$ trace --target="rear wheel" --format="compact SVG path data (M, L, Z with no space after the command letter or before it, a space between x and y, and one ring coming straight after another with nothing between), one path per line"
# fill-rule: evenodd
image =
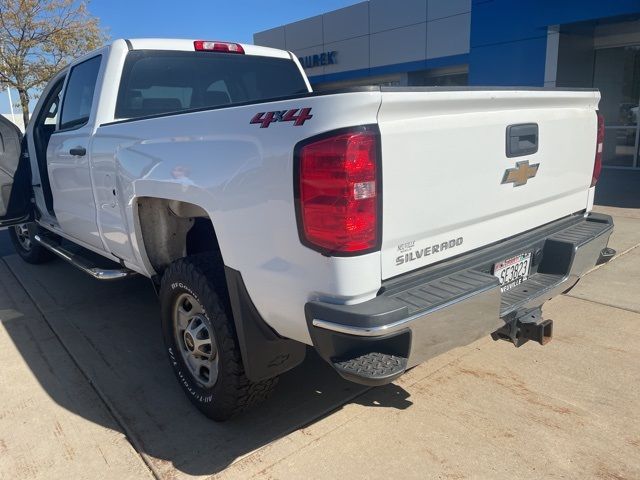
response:
M18 225L9 228L9 235L12 243L17 253L27 262L33 264L39 264L44 263L50 260L54 257L53 253L48 250L34 240L35 233L38 233L38 226L34 223L27 223Z
M218 421L222 421L263 400L272 392L278 377L259 382L252 382L246 377L231 312L228 303L223 271L216 267L216 255L209 253L203 253L178 260L169 266L163 275L160 294L163 336L172 366L180 384L190 401L208 417Z

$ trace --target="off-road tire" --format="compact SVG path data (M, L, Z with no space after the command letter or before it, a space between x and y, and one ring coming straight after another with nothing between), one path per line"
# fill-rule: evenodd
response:
M39 227L34 223L26 224L9 227L9 237L18 255L26 262L32 264L40 264L45 263L53 259L55 255L33 239L34 235L40 231ZM29 246L25 245L24 236L24 232L21 236L17 230L24 228L28 228Z
M170 362L181 386L190 401L206 416L216 421L224 421L267 398L277 383L277 377L255 383L248 379L245 373L234 323L229 303L224 274L219 262L220 256L213 253L202 253L183 258L172 263L164 272L159 293L160 298L163 336ZM218 357L218 379L212 387L207 388L193 375L187 366L176 342L174 315L174 307L180 296L185 293L193 296L203 308L205 318L214 333Z

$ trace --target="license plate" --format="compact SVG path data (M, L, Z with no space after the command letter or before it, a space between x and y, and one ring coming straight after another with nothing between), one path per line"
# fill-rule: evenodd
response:
M531 264L531 252L520 254L497 263L494 266L494 275L499 279L502 293L509 290L522 283L526 280L530 272Z

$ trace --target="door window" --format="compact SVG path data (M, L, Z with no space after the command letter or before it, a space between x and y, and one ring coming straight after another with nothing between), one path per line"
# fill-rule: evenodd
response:
M71 69L65 92L64 98L62 106L60 128L61 130L81 127L87 123L89 119L99 69L101 61L101 56L99 55L77 65Z

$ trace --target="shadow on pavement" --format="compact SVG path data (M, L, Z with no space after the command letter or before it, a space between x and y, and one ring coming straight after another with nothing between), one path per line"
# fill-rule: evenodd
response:
M0 232L0 257L5 257L3 256L11 255L15 253L15 251L9 237L7 229Z
M113 283L99 283L61 261L36 266L27 264L15 255L3 259L26 290L50 326L104 400L134 445L158 474L164 477L180 477L182 472L191 475L210 475L221 471L236 459L320 418L350 401L358 402L358 397L366 388L344 381L310 349L304 364L282 376L276 391L270 400L236 419L223 423L215 423L202 416L190 403L180 389L167 360L161 336L157 299L148 280L140 277ZM55 360L43 359L37 350L38 340L17 322L5 322L5 327L44 389L58 403L69 410L112 429L112 419L92 418L93 411L60 387L53 388L50 380ZM406 391L396 385L388 385L372 396L368 395L367 405L404 409L411 405Z
M608 169L604 169L596 187L595 198L595 204L605 206L624 208L640 208L640 171Z

